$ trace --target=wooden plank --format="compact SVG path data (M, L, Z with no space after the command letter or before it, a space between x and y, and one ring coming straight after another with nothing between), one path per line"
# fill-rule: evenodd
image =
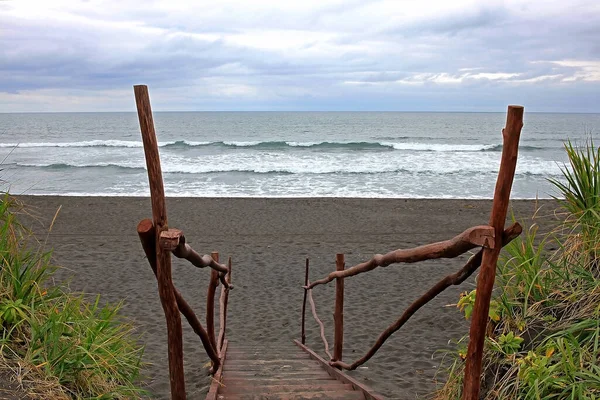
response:
M243 386L254 387L279 386L303 386L307 385L316 386L330 386L345 387L343 383L331 378L327 380L308 380L303 378L293 379L294 380L282 379L266 379L259 381L254 380L252 381L246 381L242 379L227 379L226 385L223 387L234 388Z
M365 385L357 381L351 377L336 369L331 366L321 357L306 346L301 344L298 340L294 340L294 343L309 355L313 359L319 362L322 368L330 375L340 381L347 384L351 384L356 390L362 392L366 400L383 400L383 398L376 394L373 390L369 388Z
M263 365L254 367L250 364L242 365L240 366L230 362L228 366L224 368L224 371L228 373L240 372L259 373L263 375L267 374L276 373L281 373L294 372L292 373L309 372L314 371L317 367L316 365L298 364L293 364L289 363L283 364Z
M307 383L306 380L303 384L293 385L282 384L268 385L234 385L228 384L221 389L219 393L223 394L246 393L258 393L262 394L279 393L310 392L330 392L334 391L338 392L349 391L353 391L352 385L347 384L343 384L337 381L330 381L334 384L326 382L321 384Z
M227 386L250 385L268 385L285 384L291 386L305 384L310 382L315 385L333 382L341 383L329 375L316 378L308 378L305 376L288 377L284 378L259 377L251 379L247 379L247 377L233 376L233 377L228 374L225 384Z
M264 373L260 371L228 371L226 375L226 379L234 378L245 379L250 379L257 378L261 379L266 378L272 378L281 379L303 377L306 379L316 379L321 378L328 379L330 375L325 371L317 367L314 371L301 371L297 372L291 371L270 372Z
M171 259L170 252L162 250L161 246L156 246L156 264L159 295L164 312L167 326L168 356L171 396L173 400L185 400L186 396L183 361L182 325L174 291L171 274ZM155 243L159 243L161 233L168 229L166 205L158 147L147 85L135 85L134 91L148 174L151 198L153 224L155 228L156 238Z
M502 246L498 245L493 248L484 248L483 253L480 273L477 282L476 297L470 329L470 337L465 365L464 383L462 396L462 400L478 400L479 396L482 365L482 359L486 328L488 322L489 306L495 278L498 257ZM520 106L508 106L506 126L503 130L503 147L500 167L496 184L489 225L495 229L495 238L501 238L503 233L517 161L519 140L523 122L524 109Z
M352 400L364 400L365 398L362 393L358 391L344 392L339 392L333 391L331 392L324 392L318 393L310 392L289 394L291 393L274 393L266 395L258 394L233 394L225 396L219 396L219 399L236 400L289 400L312 399Z
M229 367L231 364L235 364L235 366L249 366L254 367L276 365L290 364L295 365L308 365L313 366L315 365L314 361L310 360L306 356L302 358L288 359L271 359L265 360L261 359L249 360L233 359L228 356L228 360L230 360Z
M264 354L255 353L251 354L238 352L236 353L228 352L228 359L239 361L246 361L250 362L253 361L258 360L269 361L267 360L263 360ZM306 355L298 353L299 354L291 353L293 354L277 353L270 353L268 358L275 360L282 360L286 359L290 360L299 359L307 359Z

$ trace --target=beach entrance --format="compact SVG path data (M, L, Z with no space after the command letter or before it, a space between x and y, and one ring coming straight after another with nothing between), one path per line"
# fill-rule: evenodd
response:
M306 262L301 340L288 347L273 347L266 343L261 347L228 343L226 336L227 305L231 284L231 257L226 265L220 264L218 253L201 256L188 245L182 232L168 227L161 167L147 86L134 86L135 95L143 141L152 202L152 219L142 220L138 226L138 233L150 265L157 279L160 298L167 324L170 382L172 399L185 399L181 312L200 339L212 364L210 371L214 380L207 398L363 398L372 399L380 398L367 388L339 370L344 369L355 369L370 359L391 335L403 326L416 311L451 285L457 285L463 282L481 266L471 326L468 353L466 359L463 399L478 400L481 375L482 352L488 320L489 306L498 256L502 247L520 234L522 228L517 224L504 228L516 165L519 139L523 118L523 107L509 105L506 126L503 130L503 144L502 155L489 224L471 227L452 239L407 250L402 249L378 256L346 270L343 253L336 256L336 271L317 281L309 282L309 262ZM351 364L343 362L343 337L344 279L380 267L386 267L395 263L412 263L431 259L456 257L477 247L482 247L459 271L444 278L413 303L398 320L381 334L371 349L361 358ZM336 280L334 351L331 356L325 339L326 352L331 358L327 362L305 346L305 319L306 299L310 301L313 314L320 324L324 340L324 327L317 316L312 294L313 288ZM171 274L171 254L185 259L198 268L211 268L211 278L208 290L205 330L189 305L173 285ZM215 335L214 309L216 290L220 282L219 335Z

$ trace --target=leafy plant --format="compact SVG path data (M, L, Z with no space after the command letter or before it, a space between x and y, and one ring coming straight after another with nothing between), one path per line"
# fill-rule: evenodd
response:
M600 261L600 151L590 139L583 147L575 147L570 141L565 145L570 166L563 168L564 181L551 180L562 194L557 215L562 216L562 225L546 234L540 235L536 221L519 237L505 247L497 269L497 286L490 305L490 321L484 353L483 377L481 398L486 400L523 399L527 400L600 399ZM438 399L457 399L461 398L463 366L462 346L457 352L449 370L449 379L436 395ZM458 305L468 318L474 305L475 291L461 295ZM467 342L464 337L459 343Z
M146 393L137 384L142 363L143 347L138 344L132 325L123 321L119 314L121 305L101 305L100 296L90 303L81 295L70 294L64 287L48 285L49 280L56 269L51 263L51 253L37 248L30 248L25 244L34 242L27 231L16 222L14 214L11 209L16 203L6 194L0 201L0 318L2 363L17 362L27 368L41 382L53 382L50 398L101 399L124 399L139 398ZM48 392L48 388L44 385L44 392Z
M28 319L29 310L27 306L23 303L23 299L12 300L8 299L3 299L0 303L0 325L10 326L14 326L19 324L23 322Z
M522 337L516 335L511 331L506 334L501 334L498 338L498 344L500 351L507 355L511 355L517 353L521 349L521 345L524 340Z

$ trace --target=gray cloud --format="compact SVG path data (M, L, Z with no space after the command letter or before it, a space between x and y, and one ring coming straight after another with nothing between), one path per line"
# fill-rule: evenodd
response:
M398 6L398 2L371 1L295 3L286 7L283 2L263 2L247 5L233 1L220 3L220 7L201 5L176 5L177 1L148 3L141 12L137 3L125 1L101 3L69 2L52 7L42 3L35 5L12 1L0 3L0 110L8 111L132 109L131 84L144 82L164 99L159 103L163 109L352 109L492 110L519 99L542 111L566 106L566 111L599 111L600 101L595 94L600 87L600 9L593 1L581 1L565 6L558 2L518 2L512 6L491 2L478 7L469 4L448 7L448 3Z

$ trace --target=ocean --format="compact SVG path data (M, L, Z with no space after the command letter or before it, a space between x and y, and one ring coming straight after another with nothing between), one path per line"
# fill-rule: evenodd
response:
M501 130L505 123L506 113L316 112L155 112L154 117L167 196L214 197L358 197L399 198L492 198L502 149ZM29 114L0 114L0 177L2 190L15 194L97 196L148 196L149 191L138 121L135 113L33 113ZM547 178L559 178L566 159L563 143L569 139L580 144L600 130L600 114L566 114L530 113L526 111L512 198L550 198L557 193Z

